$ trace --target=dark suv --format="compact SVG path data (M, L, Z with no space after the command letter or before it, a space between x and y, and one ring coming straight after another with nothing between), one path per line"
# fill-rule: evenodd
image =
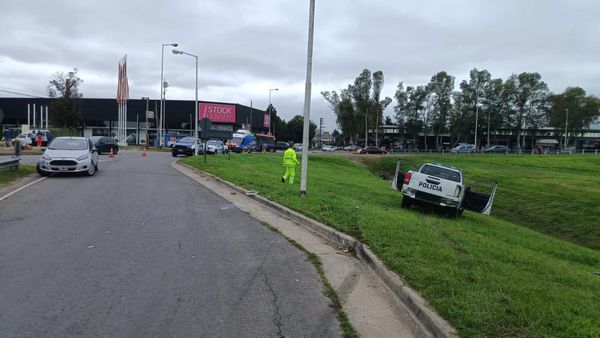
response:
M275 147L276 150L281 150L283 151L289 148L289 144L287 142L283 142L279 141L281 142L276 142Z

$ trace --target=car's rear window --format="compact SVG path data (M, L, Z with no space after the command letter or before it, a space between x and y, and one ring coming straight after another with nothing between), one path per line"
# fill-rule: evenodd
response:
M450 180L456 182L460 182L461 178L459 172L452 170L436 166L426 165L421 169L421 173L440 178Z

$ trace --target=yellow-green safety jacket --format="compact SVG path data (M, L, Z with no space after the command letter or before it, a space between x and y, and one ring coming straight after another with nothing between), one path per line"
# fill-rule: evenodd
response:
M301 163L297 160L296 153L293 148L288 148L288 149L284 151L283 158L283 166L290 166L294 167L296 164L300 164Z

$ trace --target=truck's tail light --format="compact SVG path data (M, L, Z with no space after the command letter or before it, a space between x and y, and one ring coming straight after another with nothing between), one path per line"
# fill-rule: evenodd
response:
M460 186L456 186L455 191L455 197L459 197L461 192L461 188Z
M411 179L412 174L413 173L409 172L405 174L404 179L404 184L409 184Z

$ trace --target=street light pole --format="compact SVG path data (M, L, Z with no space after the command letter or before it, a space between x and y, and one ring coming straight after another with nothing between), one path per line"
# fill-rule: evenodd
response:
M568 109L566 109L565 127L565 132L564 145L563 149L566 150L567 146L568 136Z
M478 110L479 106L477 102L476 104L476 113L475 130L475 138L474 142L476 152L478 148L477 144L477 140L478 124Z
M195 79L195 134L194 136L196 144L196 149L194 153L194 157L198 155L198 145L197 141L198 137L198 111L199 107L198 100L198 56L193 54L174 49L172 52L173 54L178 55L184 54L195 58L195 65L196 69L195 74L196 78ZM204 130L205 135L207 130ZM204 151L206 154L206 147ZM206 141L206 136L205 139Z
M165 98L164 91L164 47L167 46L177 47L179 45L176 43L161 44L161 76L160 95L161 99L160 108L160 118L159 125L157 129L157 136L159 137L159 141L156 146L161 146L163 141L162 138L162 128L164 127L165 121L164 106L165 106L164 102Z
M278 88L272 88L274 89L269 89L269 134L271 134L271 113L272 109L271 102L271 95L272 91L278 91Z
M316 0L310 0L309 18L308 37L307 60L307 65L305 89L303 125L303 142L302 151L301 174L300 195L306 195L307 179L308 157L310 112L311 88L313 45L315 1Z
M146 122L145 123L146 134L145 139L145 147L148 148L149 135L148 134L148 119L149 101L149 97L142 97L143 100L146 100L145 119Z
M487 140L486 147L490 147L490 115L490 110L488 106L488 121L487 136Z

